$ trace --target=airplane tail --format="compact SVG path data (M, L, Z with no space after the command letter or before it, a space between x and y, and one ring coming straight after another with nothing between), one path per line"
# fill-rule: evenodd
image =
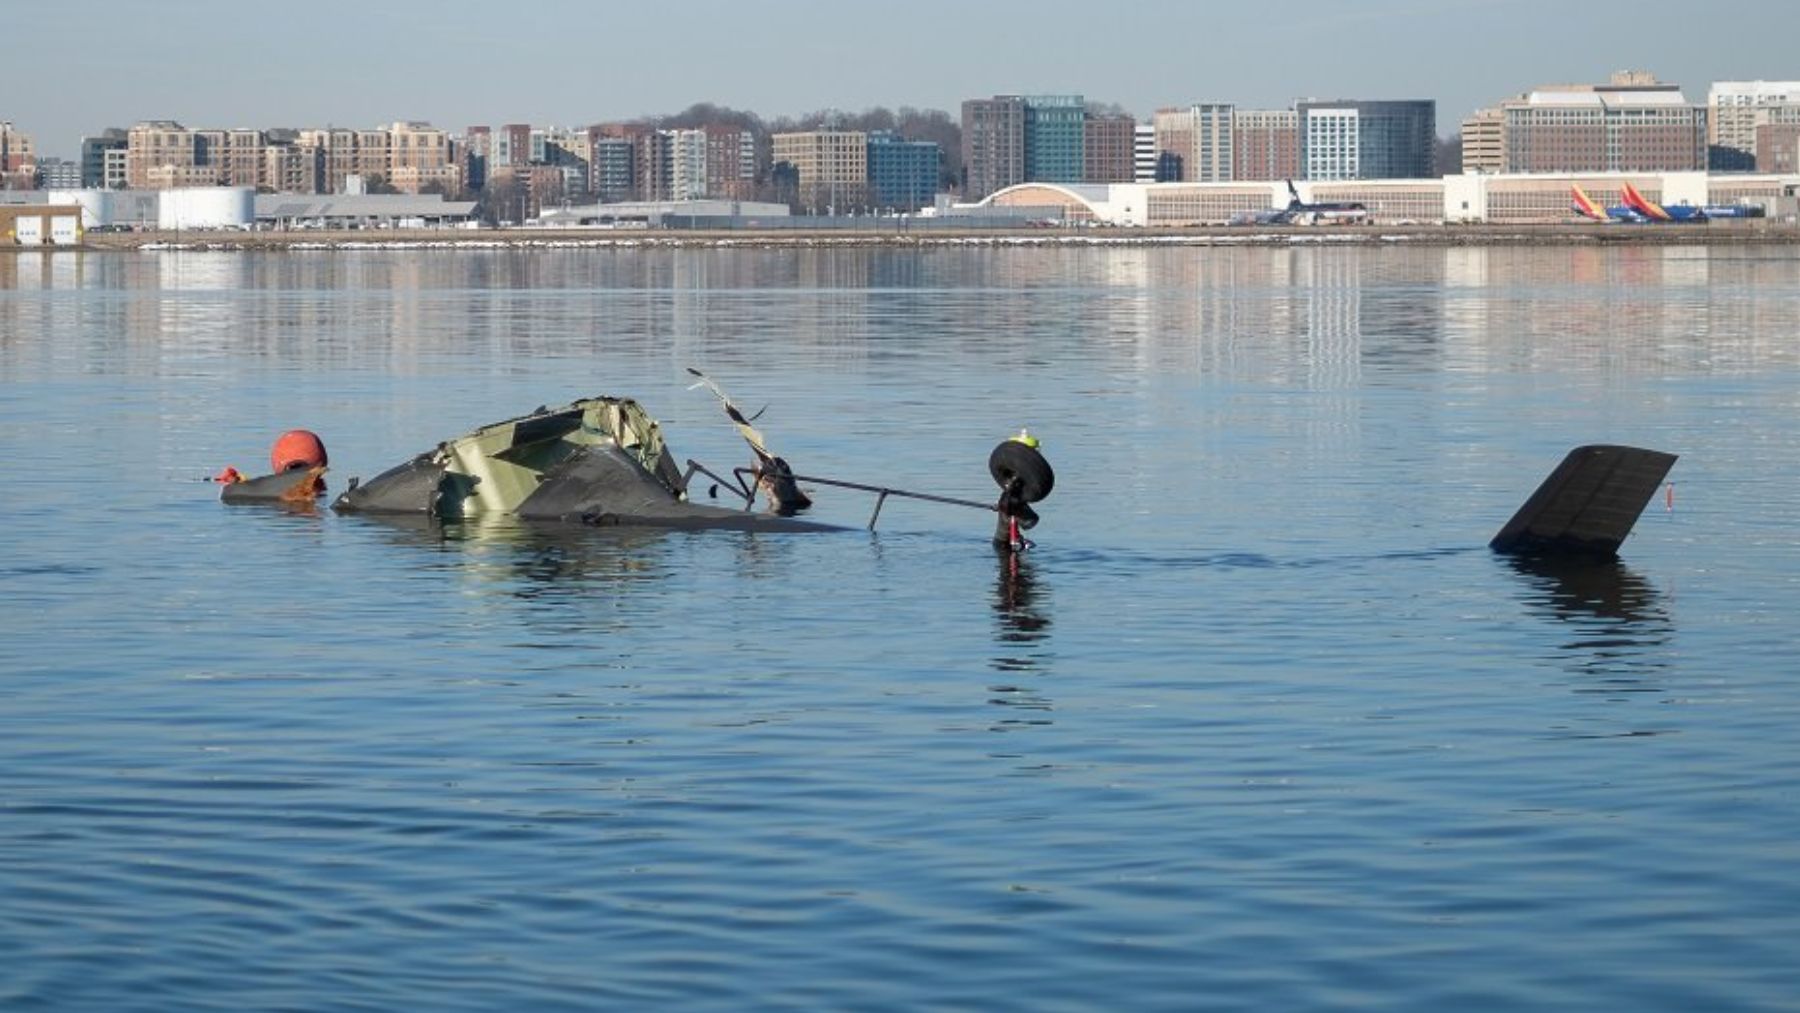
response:
M1587 445L1573 449L1491 541L1490 547L1500 553L1542 556L1582 556L1613 557L1677 460L1676 454L1618 445Z
M1288 207L1291 210L1296 210L1300 208L1303 203L1294 184L1291 179L1286 181L1291 198Z
M1627 206L1651 219L1658 221L1669 221L1673 218L1667 211L1659 205L1646 199L1629 181L1624 181L1622 185L1623 199Z
M1583 217L1597 221L1606 221L1608 217L1604 209L1594 202L1583 190L1580 186L1571 184L1572 209Z

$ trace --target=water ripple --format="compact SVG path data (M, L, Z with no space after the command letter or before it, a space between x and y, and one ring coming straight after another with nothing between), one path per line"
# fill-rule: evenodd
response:
M1794 632L1795 355L1800 258L1702 249L343 252L0 258L0 445L18 473L0 512L0 1007L27 1009L706 1009L1783 1008L1797 992ZM1045 439L1059 482L1024 558L994 554L986 514L893 500L870 535L868 500L820 494L819 516L851 530L813 538L413 524L223 508L195 477L260 459L267 435L302 423L328 430L337 486L496 416L600 389L643 399L683 456L730 464L746 455L711 403L685 390L687 364L727 377L786 456L828 474L985 498L992 441L1027 424ZM1572 443L1600 439L1680 449L1679 497L1654 505L1614 565L1553 568L1494 556L1483 545Z

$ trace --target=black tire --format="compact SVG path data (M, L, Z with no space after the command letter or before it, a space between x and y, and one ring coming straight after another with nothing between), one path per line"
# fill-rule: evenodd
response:
M1002 490L1016 486L1018 497L1022 502L1031 503L1045 499L1053 490L1055 478L1053 470L1047 460L1035 449L1017 441L1007 440L997 445L990 455L989 464L990 473Z

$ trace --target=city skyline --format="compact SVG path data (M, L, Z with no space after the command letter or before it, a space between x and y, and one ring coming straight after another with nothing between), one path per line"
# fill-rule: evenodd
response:
M1305 98L1435 99L1442 136L1475 110L1546 82L1601 80L1619 68L1646 69L1700 100L1711 81L1800 78L1800 62L1782 51L1800 16L1790 5L1763 0L1734 5L1730 31L1699 22L1683 7L1660 0L1572 9L1540 0L1342 3L1296 0L1270 12L1156 3L1116 11L1066 0L960 5L934 0L908 5L906 20L810 0L774 0L746 16L741 5L695 0L677 24L650 10L554 4L498 15L492 7L465 2L359 4L322 0L303 11L214 0L177 0L155 5L93 0L74 14L37 8L13 14L12 78L0 116L35 137L42 155L73 158L81 136L159 118L224 126L365 126L397 120L424 121L457 132L475 123L530 122L574 125L674 113L696 102L712 102L774 119L829 108L913 107L953 111L970 95L1079 93L1147 120L1157 108L1224 100L1248 108L1281 108Z

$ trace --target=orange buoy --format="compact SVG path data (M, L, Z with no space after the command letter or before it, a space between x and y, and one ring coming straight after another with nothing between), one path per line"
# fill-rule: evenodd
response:
M281 435L274 444L271 453L271 464L274 471L280 473L299 468L318 468L326 466L328 462L327 453L318 435L306 430L292 430Z

